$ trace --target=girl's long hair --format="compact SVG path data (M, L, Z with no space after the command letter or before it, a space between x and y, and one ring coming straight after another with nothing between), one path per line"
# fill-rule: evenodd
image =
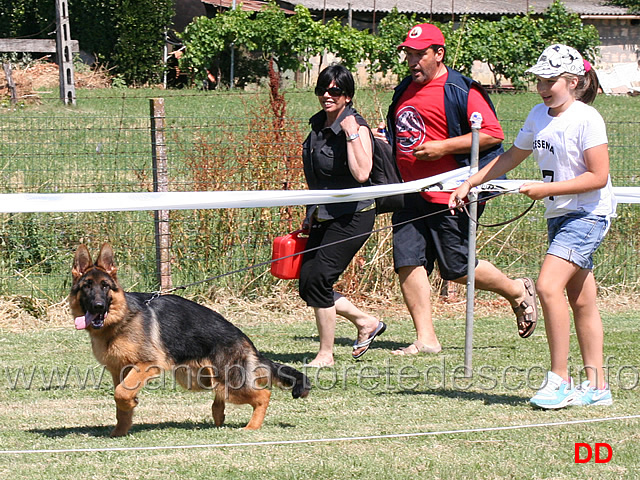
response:
M583 75L562 74L570 78L576 77L578 80L578 84L575 93L576 99L584 103L589 104L595 100L600 86L596 72L592 67Z

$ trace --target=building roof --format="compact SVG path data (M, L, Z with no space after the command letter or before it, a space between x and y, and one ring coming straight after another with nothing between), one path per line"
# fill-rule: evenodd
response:
M395 6L400 13L416 13L422 15L432 14L437 15L455 14L460 15L468 14L483 15L518 15L525 14L528 10L533 9L535 13L542 13L552 4L553 0L359 0L355 1L343 0L286 0L293 5L304 5L308 10L323 11L348 11L347 5L351 2L351 9L355 12L391 12ZM567 9L581 15L623 15L627 13L627 8L606 5L604 0L563 0Z

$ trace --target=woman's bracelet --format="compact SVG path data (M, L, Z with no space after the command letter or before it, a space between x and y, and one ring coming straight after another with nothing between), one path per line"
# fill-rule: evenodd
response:
M470 189L474 187L473 186L468 179L466 179L462 182L464 183L467 183L468 184Z

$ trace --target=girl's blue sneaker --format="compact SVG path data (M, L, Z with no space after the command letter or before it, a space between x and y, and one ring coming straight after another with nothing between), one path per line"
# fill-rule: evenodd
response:
M577 395L572 402L571 405L585 406L612 405L612 396L608 384L605 384L604 389L598 389L590 386L590 382L586 380L581 385L576 388Z
M572 378L568 382L558 375L550 371L546 375L545 379L537 393L530 399L530 403L535 406L545 409L558 409L563 408L571 404L578 395L577 389L574 387Z

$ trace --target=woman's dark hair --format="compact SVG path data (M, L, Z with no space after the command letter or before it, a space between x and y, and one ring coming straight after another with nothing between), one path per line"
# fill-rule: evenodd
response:
M353 99L355 92L355 82L352 73L342 65L336 64L335 65L331 65L322 70L319 75L317 80L316 87L326 89L333 80L336 86L340 88L344 93L344 95Z

